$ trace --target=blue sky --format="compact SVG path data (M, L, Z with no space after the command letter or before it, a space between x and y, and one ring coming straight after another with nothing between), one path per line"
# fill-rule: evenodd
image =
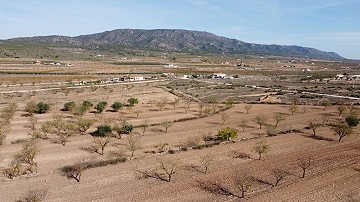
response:
M207 31L218 35L241 40L247 42L266 44L297 45L315 48L326 51L334 51L347 58L360 59L360 0L223 0L100 0L0 0L0 39L5 39L23 36L58 35L75 36L85 34L89 34L124 28L156 29L161 28Z

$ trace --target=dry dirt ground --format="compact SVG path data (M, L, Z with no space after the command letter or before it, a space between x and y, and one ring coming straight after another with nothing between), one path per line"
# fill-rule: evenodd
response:
M166 134L162 125L150 126L141 138L142 148L134 153L134 157L120 164L84 170L80 182L63 177L58 168L72 164L80 159L106 159L111 150L121 148L129 157L130 153L124 146L128 140L126 136L121 139L112 138L110 144L105 150L105 156L85 151L81 147L92 145L92 138L89 134L70 137L65 147L52 141L56 137L50 136L49 140L39 140L40 152L35 159L38 163L38 172L13 179L0 178L0 201L14 201L23 197L30 189L43 188L49 191L44 201L239 201L239 197L215 193L202 188L211 183L216 183L229 190L236 195L240 194L233 183L235 173L245 171L258 181L253 182L243 201L350 201L360 200L360 142L359 127L355 128L352 136L346 137L339 143L328 126L319 128L316 132L323 140L317 140L309 137L313 131L305 129L309 120L320 120L323 114L329 114L331 124L344 118L338 115L336 107L332 106L325 110L317 106L300 106L299 112L290 115L289 106L279 105L253 105L248 115L245 111L244 104L239 104L223 112L229 115L229 119L222 125L221 113L192 120L174 123ZM10 144L15 140L29 138L29 117L24 116L25 103L29 100L44 101L53 104L50 113L36 116L38 120L38 127L47 120L51 120L53 115L62 113L60 110L65 102L73 100L78 103L87 99L95 103L104 100L111 104L115 101L125 102L130 97L136 97L141 102L132 110L141 110L139 117L125 108L117 112L105 111L101 117L93 113L88 113L84 116L98 121L88 132L91 132L106 119L111 119L113 124L125 118L130 124L139 125L147 120L151 123L159 123L166 120L170 121L198 116L198 103L192 103L187 111L183 99L174 111L172 105L167 105L163 111L156 106L151 106L150 101L166 97L173 101L176 97L153 84L143 84L130 86L115 86L67 93L61 92L38 92L34 95L21 94L11 97L2 95L2 104L15 100L19 107L11 123L11 130L0 150L0 167L6 167L14 155L20 151L22 144ZM200 137L204 134L216 135L218 130L227 126L239 129L238 136L235 141L197 150L178 151L173 154L166 153L154 154L146 152L154 149L154 145L161 143L168 143L169 147L175 149L190 138ZM155 168L159 161L168 159L179 162L181 168L173 177L171 183L153 178L138 179L136 172ZM268 118L267 123L273 125L275 121L272 115L276 112L284 113L286 119L278 125L281 131L297 129L293 132L265 138L266 127L260 129L254 121L256 115L263 114ZM199 165L199 158L209 153L216 158L206 174L190 169L188 165ZM270 147L270 151L259 161L253 147L260 142L266 142ZM301 170L298 164L298 158L311 157L311 165L307 171L305 178L301 178ZM273 186L275 178L271 171L276 168L281 168L289 174L277 186ZM234 151L242 152L250 155L249 159L233 158ZM242 117L249 120L249 127L243 132L239 124ZM134 133L142 133L142 128L136 128ZM65 117L72 118L71 114L64 112Z

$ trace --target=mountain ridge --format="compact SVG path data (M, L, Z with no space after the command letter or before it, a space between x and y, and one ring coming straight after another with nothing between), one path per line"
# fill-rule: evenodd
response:
M75 37L55 35L45 36L23 37L8 39L7 41L27 42L38 43L82 46L95 48L99 46L107 46L111 45L132 47L141 49L145 48L162 51L168 51L198 53L223 54L243 54L266 55L293 57L301 57L323 59L346 59L336 53L323 51L313 48L297 46L281 45L272 44L270 45L250 43L244 42L240 40L219 36L209 32L178 29L154 29L150 30L140 29L117 29L115 30L102 32L93 34L74 36Z

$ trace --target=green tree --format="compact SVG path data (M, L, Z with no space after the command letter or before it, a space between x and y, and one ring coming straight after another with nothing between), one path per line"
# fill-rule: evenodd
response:
M356 127L359 123L360 119L354 114L350 114L352 115L347 116L345 119L346 122L349 127Z
M335 132L336 133L334 134L339 136L339 140L338 141L340 142L342 138L351 134L352 132L352 131L351 127L345 124L340 123L342 124L337 124L337 125L332 127L331 130Z
M99 126L98 126L96 131L93 134L93 136L100 137L104 137L109 135L110 133L111 135L112 130L111 126L107 125L101 125Z
M96 109L98 113L102 113L105 109L107 105L107 102L105 101L101 101L103 102L99 102L95 107L95 109Z
M115 111L116 112L120 110L123 106L121 102L114 102L111 106L114 112Z
M36 107L34 112L38 114L43 114L47 112L50 108L49 104L42 102L40 102L36 104Z
M127 101L130 106L134 106L134 105L139 103L138 99L136 98L131 97L131 99L130 97Z
M218 131L218 132L217 136L220 137L221 140L226 141L224 140L230 141L230 139L233 139L237 137L238 136L237 134L237 130L233 128L227 127L225 128L224 128Z
M86 100L82 102L82 107L83 105L85 109L88 110L92 107L93 107L93 103L87 100Z

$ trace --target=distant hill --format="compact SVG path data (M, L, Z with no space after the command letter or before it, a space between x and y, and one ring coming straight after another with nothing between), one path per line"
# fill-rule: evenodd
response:
M243 54L266 55L294 57L302 57L324 59L345 59L335 52L326 52L311 48L296 46L272 45L267 45L248 43L239 40L226 38L207 32L172 29L158 29L152 30L130 29L119 29L116 30L93 34L73 37L63 36L46 36L26 37L9 39L9 41L40 43L63 45L71 45L95 48L99 47L114 46L121 46L132 47L138 49L147 49L163 51L168 51L219 54Z

